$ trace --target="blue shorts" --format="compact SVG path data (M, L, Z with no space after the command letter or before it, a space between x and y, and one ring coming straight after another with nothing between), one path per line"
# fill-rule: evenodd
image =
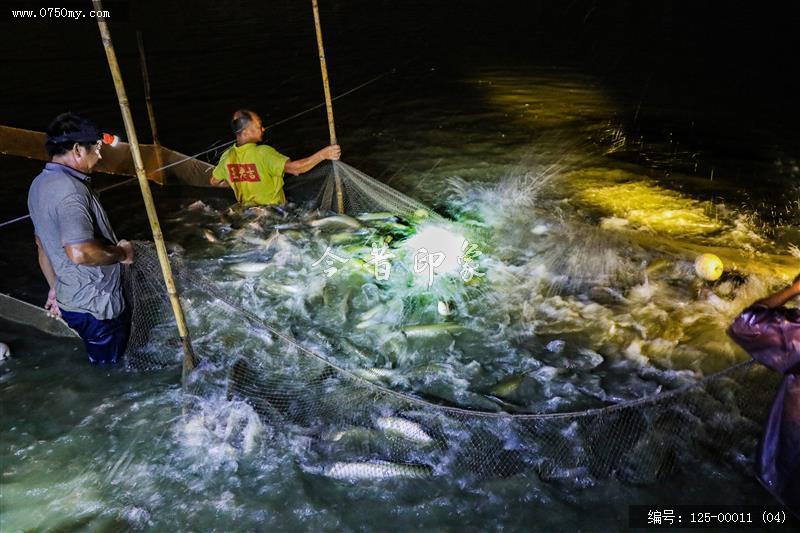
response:
M127 308L117 317L105 320L100 320L88 313L73 312L61 310L62 317L72 329L78 332L84 342L90 364L113 364L122 358L128 341L130 330L130 315Z

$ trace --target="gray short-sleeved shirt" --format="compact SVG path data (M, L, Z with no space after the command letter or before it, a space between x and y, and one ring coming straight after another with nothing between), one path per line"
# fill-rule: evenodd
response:
M31 184L28 196L28 207L36 233L56 274L56 295L59 306L66 311L89 313L101 320L117 317L125 308L121 288L121 265L91 266L74 264L65 253L64 246L95 240L113 244L118 242L105 212L92 189L90 178L81 172L61 164L50 162Z

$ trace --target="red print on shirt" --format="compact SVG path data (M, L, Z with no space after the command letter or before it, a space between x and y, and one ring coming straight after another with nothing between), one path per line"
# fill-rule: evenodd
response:
M257 170L256 164L249 164L229 163L227 166L228 173L232 182L256 182L260 181L260 176Z

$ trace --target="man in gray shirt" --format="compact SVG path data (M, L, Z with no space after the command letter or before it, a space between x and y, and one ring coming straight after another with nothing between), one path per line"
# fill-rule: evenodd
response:
M89 174L101 158L102 135L91 121L70 112L57 116L47 129L46 148L52 159L34 180L29 190L28 207L34 225L40 267L50 286L46 307L51 313L61 316L84 340L90 363L97 364L116 363L124 352L130 329L130 313L126 307L121 288L121 265L133 263L133 247L127 240L118 241L105 213L92 188Z

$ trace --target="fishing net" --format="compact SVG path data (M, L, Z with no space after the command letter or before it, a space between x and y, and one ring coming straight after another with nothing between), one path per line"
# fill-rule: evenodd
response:
M526 476L565 487L588 487L600 479L615 478L630 484L649 484L680 471L724 464L746 474L752 473L752 457L779 378L756 364L742 363L687 386L639 400L570 413L519 414L479 411L430 401L413 393L400 392L387 383L379 369L343 367L336 355L353 347L335 336L274 327L221 290L218 286L186 267L178 257L172 257L173 269L187 314L199 366L185 382L193 397L214 395L247 402L265 421L279 430L303 435L308 444L303 455L303 469L336 478L444 477L462 479ZM126 361L131 368L144 369L177 364L182 359L174 324L154 249L146 243L136 243L137 261L125 270L125 291L133 306L134 324ZM222 335L208 335L208 315L225 315L232 326Z
M424 204L413 199L360 171L340 161L333 161L329 164L324 164L299 177L287 179L285 189L290 195L303 198L303 191L320 191L316 196L311 198L320 210L350 214L385 212L408 219L418 219L424 217L440 220L441 217Z
M30 304L4 294L0 294L0 318L13 322L33 327L49 335L57 337L74 337L76 335L63 320L54 318L48 315L46 311L41 307Z

